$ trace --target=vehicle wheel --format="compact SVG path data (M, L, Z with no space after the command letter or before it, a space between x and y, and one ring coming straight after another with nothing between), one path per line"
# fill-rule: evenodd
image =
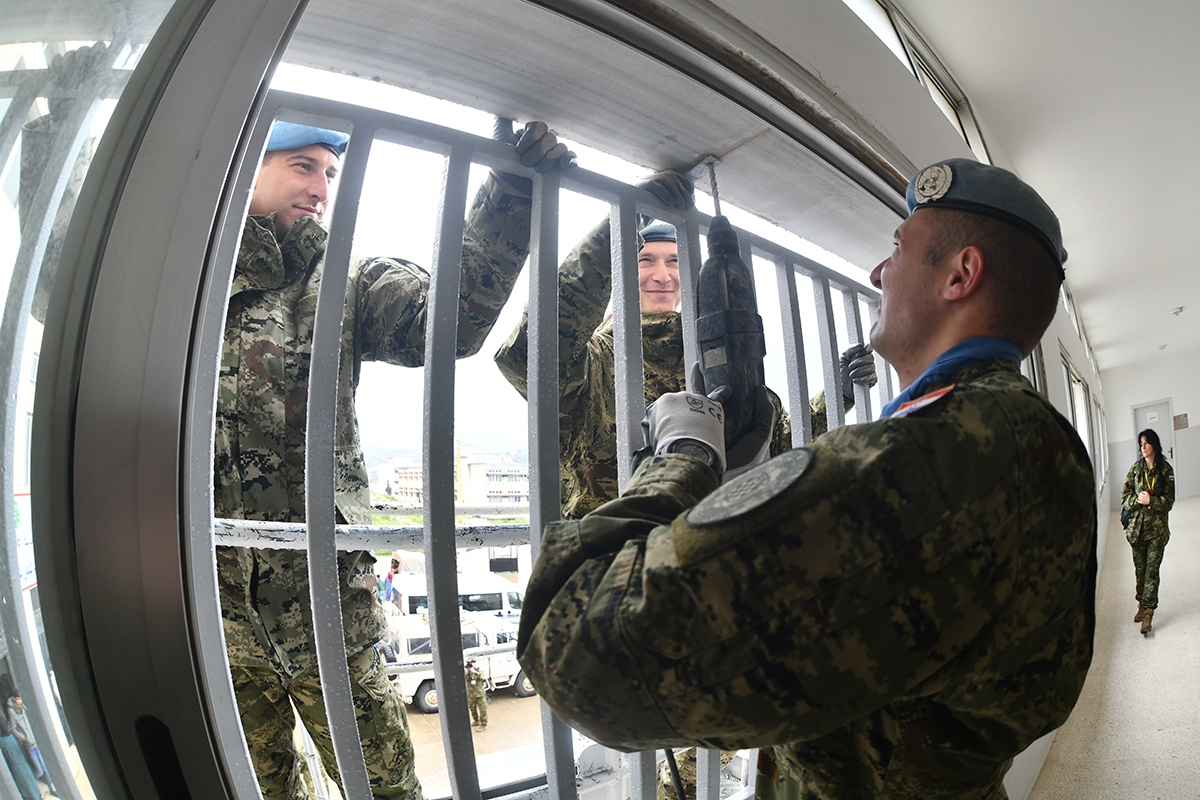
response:
M427 714L436 714L439 710L437 689L433 680L426 680L419 685L417 690L414 694L414 703L419 710Z
M536 694L536 690L532 683L522 670L517 675L513 685L514 694L518 697L528 697Z

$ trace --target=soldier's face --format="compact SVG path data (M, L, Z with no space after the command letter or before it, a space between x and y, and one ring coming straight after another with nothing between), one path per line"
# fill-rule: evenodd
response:
M305 216L321 219L325 214L333 185L337 177L339 159L332 151L321 145L315 144L290 150L275 151L267 154L259 171L251 198L249 213L255 215L276 214L276 235L282 238L296 221Z
M680 287L677 250L677 244L670 242L659 241L645 243L639 254L639 281L642 313L649 313L675 310L680 300Z
M925 253L934 230L933 210L920 209L900 225L895 234L894 249L891 255L872 270L870 281L881 293L878 318L872 326L870 340L876 351L899 369L906 354L922 352L921 345L927 342L937 321L938 271L926 261Z

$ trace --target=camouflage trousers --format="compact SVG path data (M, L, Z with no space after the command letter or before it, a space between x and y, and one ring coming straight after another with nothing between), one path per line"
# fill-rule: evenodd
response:
M486 693L478 696L473 696L468 694L468 703L472 719L479 724L486 726L488 722L487 703Z
M1136 598L1141 605L1147 608L1156 609L1158 602L1159 580L1160 568L1167 539L1159 538L1148 540L1144 536L1131 545L1136 579Z
M315 668L303 671L289 684L274 669L231 665L231 677L250 756L265 799L312 800L301 769L301 756L293 746L294 707L313 740L327 774L342 785L332 745L320 682ZM404 703L388 679L382 658L373 646L348 659L353 701L373 798L423 798L415 772L415 759Z
M693 748L674 755L686 797L685 800L696 800L697 794L697 750ZM657 800L676 800L676 793L668 765L665 759L659 767L658 777ZM720 752L720 765L722 769L731 762L736 752Z

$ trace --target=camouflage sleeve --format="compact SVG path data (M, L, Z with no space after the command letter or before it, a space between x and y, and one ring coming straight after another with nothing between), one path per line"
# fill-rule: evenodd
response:
M781 400L772 390L768 389L769 396L776 413L774 428L769 453L773 457L791 449L792 445L791 417L783 407Z
M609 224L607 217L578 243L559 268L559 337L560 397L571 397L586 378L589 339L603 320L611 292L611 254ZM527 397L528 341L528 307L519 324L493 358L502 374L523 397Z
M1128 471L1123 487L1122 494L1122 507L1128 510L1133 511L1137 509L1137 498L1138 492L1136 486L1137 462L1135 461Z
M464 226L456 354L460 359L477 353L507 300L529 252L531 202L502 192L490 172L474 198ZM361 359L385 361L406 366L419 366L423 363L426 314L430 277L425 270L403 259L371 258L352 264L350 279L355 284L349 294L356 299L359 330L355 340Z
M829 431L825 392L822 388L810 399L810 419L811 441Z
M880 707L932 676L965 651L1010 599L1025 550L1037 548L1038 567L1053 575L1056 598L1067 575L1087 589L1076 568L1095 544L1091 475L1066 458L1068 478L1040 491L1054 502L1038 510L1046 524L1027 540L1019 538L1016 507L1025 489L1016 483L1016 443L970 407L953 420L927 419L921 438L893 420L836 430L818 445L785 453L710 494L689 512L681 513L705 492L704 467L681 456L651 458L636 474L626 495L601 507L580 521L549 526L525 598L518 647L518 661L559 718L601 743L627 751L688 744L727 749L811 739ZM1050 429L1049 447L1064 447L1064 435ZM1091 519L1093 538L1078 535L1082 519ZM1065 624L1076 625L1081 611L1071 607ZM1057 528L1057 541L1035 544ZM937 459L927 446L932 437L939 446ZM1032 651L1055 647L1039 640ZM985 441L989 457L978 458Z
M1157 512L1165 516L1173 507L1175 499L1175 479L1173 467L1164 458L1160 472L1161 489L1151 498L1151 506Z

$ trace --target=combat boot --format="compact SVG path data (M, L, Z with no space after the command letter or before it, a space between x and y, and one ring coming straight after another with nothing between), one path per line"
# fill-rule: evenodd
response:
M1147 610L1143 604L1140 601L1138 610L1133 619L1134 623L1141 622L1145 616Z
M1140 634L1145 635L1151 631L1152 624L1152 620L1154 613L1154 609L1148 608L1144 610L1144 615L1141 621Z

